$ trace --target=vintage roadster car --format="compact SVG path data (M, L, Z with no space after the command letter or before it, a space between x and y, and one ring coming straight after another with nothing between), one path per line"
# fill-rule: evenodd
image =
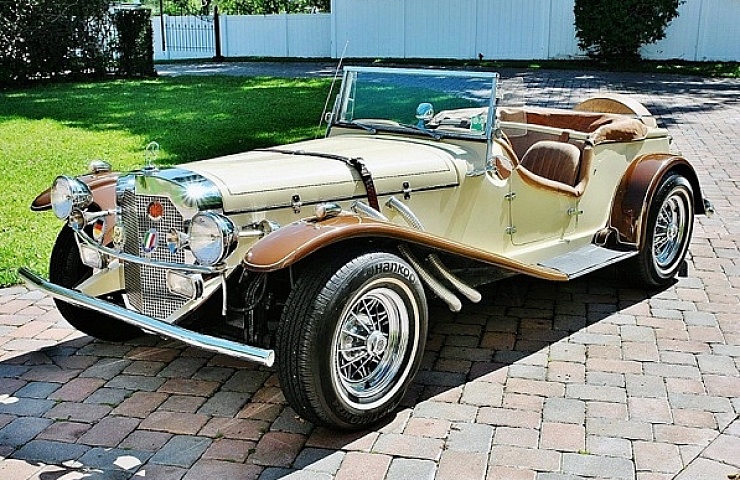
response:
M629 98L607 95L591 98L568 110L504 105L500 79L495 73L375 68L346 68L333 110L325 116L329 127L324 138L159 169L153 162L130 173L114 173L106 163L93 163L90 173L77 177L61 176L32 203L33 210L51 209L64 223L51 254L49 281L22 267L18 274L30 285L54 296L61 314L77 329L104 340L124 341L148 331L212 351L276 367L284 394L296 412L311 422L343 429L363 428L392 412L399 404L420 365L427 335L427 298L436 296L453 311L482 298L476 287L517 273L562 282L618 262L626 275L649 287L667 285L683 270L695 215L712 213L711 204L703 198L696 172L687 160L669 152L670 137L643 106Z

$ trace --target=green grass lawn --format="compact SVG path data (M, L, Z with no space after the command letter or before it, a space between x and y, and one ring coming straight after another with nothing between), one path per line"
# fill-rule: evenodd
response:
M61 222L49 212L33 213L28 207L36 195L48 187L58 174L84 174L91 159L103 159L111 163L114 169L125 171L141 167L144 162L144 147L151 141L159 142L161 149L157 163L161 166L175 164L313 137L320 133L317 126L329 87L329 80L301 80L223 77L178 77L150 80L44 85L22 90L0 91L0 158L3 172L0 179L0 287L18 283L15 272L19 266L28 266L45 275L48 270L48 257Z

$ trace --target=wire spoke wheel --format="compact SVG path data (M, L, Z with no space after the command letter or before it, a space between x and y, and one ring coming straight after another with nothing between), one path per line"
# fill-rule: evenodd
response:
M338 380L345 400L359 408L388 389L399 374L408 344L409 328L409 314L402 298L396 291L386 287L380 287L366 291L357 297L349 304L337 326L332 346L332 377Z
M664 200L659 212L653 234L653 257L657 268L664 272L672 266L686 241L688 216L688 207L685 196L675 193Z
M320 257L306 266L287 299L277 337L278 371L282 389L291 407L304 418L316 424L348 430L365 428L393 412L402 400L420 365L426 340L428 315L424 291L418 276L411 266L398 256L388 252L349 252Z
M694 197L692 187L686 178L678 174L668 174L660 183L646 213L645 236L641 242L639 253L629 264L628 275L644 286L650 288L664 286L671 283L680 270L689 247L694 221Z

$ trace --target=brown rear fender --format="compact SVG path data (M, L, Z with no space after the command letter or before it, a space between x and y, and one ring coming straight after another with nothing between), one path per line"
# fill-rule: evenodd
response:
M499 255L477 249L434 235L391 223L345 213L340 216L319 222L309 219L292 223L270 234L256 243L246 254L243 262L244 268L251 271L268 273L288 267L324 248L342 241L360 238L376 238L391 239L423 246L434 250L468 258L499 267L506 270L554 281L567 281L567 276L553 269L527 264Z
M650 207L650 201L653 197L660 182L667 174L676 173L685 177L691 184L694 194L696 214L705 214L705 206L700 186L696 172L689 162L682 157L669 154L648 154L635 159L624 174L615 196L610 217L610 226L618 232L618 240L621 244L638 247L643 239L645 226L643 221Z
M116 172L99 174L87 174L76 177L79 180L88 185L93 194L93 202L99 206L101 210L106 210L115 208L115 191L116 181L120 174ZM32 211L45 211L51 208L50 187L37 196L33 201L30 207Z

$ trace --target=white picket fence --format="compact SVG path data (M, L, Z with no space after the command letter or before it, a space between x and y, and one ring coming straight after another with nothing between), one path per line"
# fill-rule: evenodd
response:
M260 16L221 16L221 50L224 57L268 57L337 58L342 55L355 58L433 58L472 59L480 54L487 59L518 60L564 59L582 56L575 37L573 0L333 0L331 14L288 14ZM697 61L740 61L740 0L688 0L679 7L679 16L668 26L666 39L643 48L643 56L652 59L679 59ZM162 49L162 23L191 22L196 30L213 18L173 17L153 18L156 60L211 57L216 53L212 49L192 48L182 44L182 35L169 33Z

